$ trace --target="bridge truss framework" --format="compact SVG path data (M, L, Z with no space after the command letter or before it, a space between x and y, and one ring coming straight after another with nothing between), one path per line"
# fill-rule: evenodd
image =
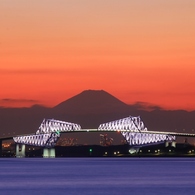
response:
M54 147L58 140L60 136L60 133L67 132L75 132L106 131L110 131L114 132L119 130L126 140L128 144L133 146L136 145L142 145L161 142L166 141L171 141L175 140L175 136L173 135L163 134L149 133L144 125L144 124L140 117L134 117L130 116L125 118L105 123L99 125L98 129L94 130L82 130L80 125L79 124L62 121L58 120L50 119L44 119L40 126L34 135L32 135L18 136L13 138L16 143L21 144L36 146L42 146L40 147L50 148Z
M105 131L109 131L113 130L117 131L121 131L122 134L130 146L131 145L143 145L148 144L161 142L168 141L173 141L175 140L175 136L170 135L166 134L152 134L147 132L147 128L145 127L143 122L140 117L141 116L136 117L130 116L125 118L113 121L106 123L100 124L100 127L99 125L98 130Z
M49 147L54 147L56 143L60 136L60 133L63 132L69 132L77 130L77 131L81 130L81 126L77 124L63 121L51 119L44 119L41 124L40 126L34 135L29 135L13 137L13 138L16 143L28 145L46 147L51 148Z

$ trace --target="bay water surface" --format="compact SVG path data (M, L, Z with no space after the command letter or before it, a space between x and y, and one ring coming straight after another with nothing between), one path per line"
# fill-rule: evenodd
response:
M178 195L183 194L195 194L195 158L56 158L52 159L36 158L2 158L0 161L0 195L48 195L59 195L63 194L72 195L95 195L99 194L106 195L120 195L124 194L141 195L161 195L174 194Z

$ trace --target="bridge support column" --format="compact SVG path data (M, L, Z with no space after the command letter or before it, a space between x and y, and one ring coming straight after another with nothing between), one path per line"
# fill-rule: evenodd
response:
M2 157L2 140L0 140L0 157Z
M171 146L176 148L176 141L172 141Z
M168 147L169 145L169 141L165 141L165 147Z
M176 147L176 141L165 141L165 147L169 147L169 146L177 148Z
M55 148L44 148L43 151L43 158L55 158Z
M16 157L25 157L25 145L23 144L16 144Z

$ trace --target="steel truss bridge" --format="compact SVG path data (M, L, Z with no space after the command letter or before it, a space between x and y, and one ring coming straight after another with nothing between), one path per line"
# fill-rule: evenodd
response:
M143 145L161 142L168 141L174 141L176 138L176 136L184 136L195 137L195 134L191 134L172 132L170 132L148 131L143 122L139 116L137 117L130 116L125 118L105 123L99 125L98 129L82 129L80 125L78 124L57 120L51 119L44 119L40 126L34 135L25 135L13 137L15 143L35 146L39 146L47 148L51 148L55 146L59 138L61 133L68 132L101 132L105 131L110 132L120 132L123 136L129 145L134 146L139 145Z
M25 157L25 145L38 146L43 147L43 157L55 157L55 150L54 148L57 142L60 137L61 133L72 132L105 132L103 131L110 132L120 132L124 138L130 146L134 147L159 143L165 142L166 143L170 142L175 143L176 136L195 137L195 134L180 133L174 132L148 131L143 122L139 116L137 117L130 116L125 118L105 123L100 124L97 129L82 129L79 124L51 119L44 119L37 131L33 134L23 135L12 137L16 144L16 157Z

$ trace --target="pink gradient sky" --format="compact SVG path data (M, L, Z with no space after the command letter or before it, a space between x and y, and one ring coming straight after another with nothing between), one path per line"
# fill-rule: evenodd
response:
M0 0L0 16L1 20L0 29L0 106L13 107L30 106L36 103L49 106L53 106L87 89L103 89L130 105L137 102L148 102L162 107L166 109L178 109L195 110L195 0L147 0L140 0L136 1L128 0L73 0L35 0L31 1L21 0Z

